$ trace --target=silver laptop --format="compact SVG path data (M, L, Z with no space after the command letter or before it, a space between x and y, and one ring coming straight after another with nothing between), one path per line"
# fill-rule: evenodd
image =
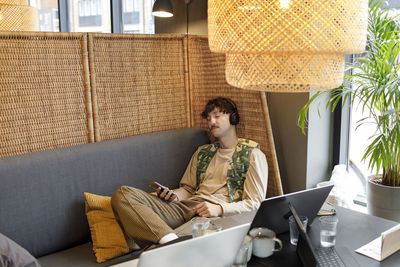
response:
M171 266L178 267L200 267L204 266L223 267L232 265L236 257L238 251L250 227L250 223L237 226L215 233L161 247L146 251L141 254L137 267Z

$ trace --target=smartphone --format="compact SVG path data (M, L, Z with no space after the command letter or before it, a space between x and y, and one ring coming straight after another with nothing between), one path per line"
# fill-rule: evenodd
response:
M158 188L159 186L162 190L166 187L162 185L157 182L152 182L149 186L155 190L159 189Z
M163 191L166 187L162 185L157 182L153 181L155 182L152 182L149 186L155 190L160 187L162 190ZM173 193L172 191L171 197L175 195L174 191Z

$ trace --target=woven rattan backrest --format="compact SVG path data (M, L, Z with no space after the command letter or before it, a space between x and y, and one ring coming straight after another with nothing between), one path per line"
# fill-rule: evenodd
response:
M89 33L89 62L90 66L96 141L99 141L153 132L189 127L190 120L189 107L189 94L185 85L185 40L183 35L134 35L112 34L101 34Z
M226 83L225 74L225 56L222 54L212 53L209 49L207 37L194 36L190 36L188 42L189 80L191 94L192 118L193 125L199 127L206 127L206 122L202 119L200 115L208 100L220 96L231 98L237 104L241 122L237 127L239 137L244 137L255 141L259 143L262 151L266 154L269 167L269 172L267 193L267 197L269 197L283 194L281 182L269 117L265 93L250 91L234 88Z
M29 33L1 32L0 37L0 156L7 156L92 142L94 139L90 98L86 35L79 33Z

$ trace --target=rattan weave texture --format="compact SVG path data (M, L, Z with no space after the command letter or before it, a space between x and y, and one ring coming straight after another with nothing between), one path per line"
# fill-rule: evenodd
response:
M229 0L208 0L208 11L209 41L211 51L226 53L266 53L303 53L307 54L324 53L334 53L339 52L346 54L359 52L364 50L366 42L366 34L368 18L368 0L356 0L352 1L344 0L289 0L285 8L284 0L272 0L268 1L258 0L235 1Z
M0 4L18 5L23 5L27 6L29 4L28 1L30 0L0 0Z
M39 30L39 26L38 11L36 7L28 6L26 1L13 1L7 0L3 4L1 0L0 1L0 31L35 31Z
M111 34L95 34L89 33L89 62L91 73L91 80L93 99L96 141L120 138L128 136L189 127L188 93L185 86L184 35L133 35Z
M191 95L192 116L193 126L206 128L206 123L200 116L201 113L208 100L220 96L231 98L237 104L241 119L241 123L237 127L239 137L246 137L259 143L262 150L266 155L269 166L269 175L267 197L279 195L283 194L280 176L275 154L272 135L270 137L267 130L270 126L266 121L263 109L263 103L260 92L247 91L231 87L226 83L224 67L225 56L221 54L212 53L209 49L207 37L190 36L188 45L189 47L189 71Z
M227 82L233 86L249 90L265 91L272 92L302 92L315 91L336 88L342 85L344 76L344 67L345 63L343 54L321 54L305 55L291 54L282 56L265 54L256 55L240 54L234 54L226 53L226 72Z
M255 0L240 1L222 0L209 0L208 5L208 22L209 44L212 52L227 53L226 74L228 83L233 86L249 90L291 92L324 90L338 87L342 84L344 73L344 55L363 52L366 44L368 16L368 0L362 0L351 1L345 0L318 0L314 1L294 0L273 0L269 1Z
M2 32L0 38L0 156L7 156L86 143L93 141L93 132L89 84L88 76L86 35L77 33L32 33Z

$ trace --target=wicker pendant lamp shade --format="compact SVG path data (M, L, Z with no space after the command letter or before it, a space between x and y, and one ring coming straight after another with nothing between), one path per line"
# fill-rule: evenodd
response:
M36 8L28 5L28 0L0 0L0 31L38 31L39 27L38 12Z
M228 83L234 86L250 90L290 92L331 89L339 86L343 83L344 69L344 54L364 52L366 41L368 17L368 0L232 0L209 0L208 8L209 45L212 52L226 53L226 75Z

